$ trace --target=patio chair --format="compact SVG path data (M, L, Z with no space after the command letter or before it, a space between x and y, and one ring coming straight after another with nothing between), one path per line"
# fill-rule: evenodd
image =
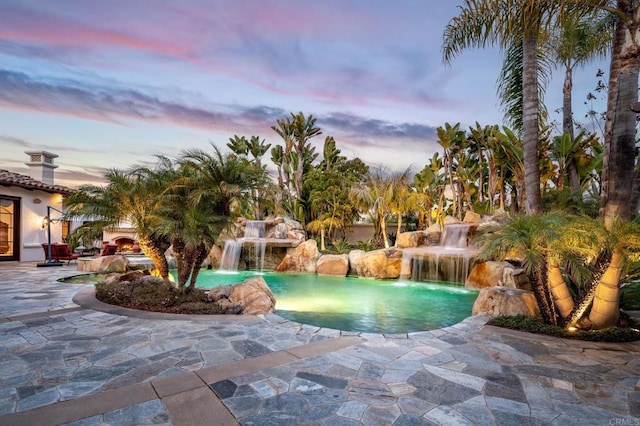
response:
M60 261L67 260L68 266L72 260L75 260L81 256L78 254L72 253L68 244L66 243L53 243L51 246L51 259L53 260ZM44 250L45 254L45 259L49 258L48 244L43 242L42 246Z
M116 253L118 246L115 244L107 244L105 245L104 245L101 253L100 256L108 256L113 255Z

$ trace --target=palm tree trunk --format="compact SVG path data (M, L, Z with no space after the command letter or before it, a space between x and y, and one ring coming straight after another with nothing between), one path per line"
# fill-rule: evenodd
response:
M560 270L558 263L554 261L548 261L547 266L547 274L548 284L556 306L562 319L568 318L574 307L574 302L570 292Z
M565 76L563 86L563 133L568 133L572 142L574 138L573 116L572 111L572 70L570 66L565 66Z
M176 259L177 276L178 286L181 289L185 284L188 278L187 248L186 247L184 241L178 238L172 238L172 242L173 252Z
M322 227L320 231L321 239L321 249L322 251L326 251L325 240L325 232L324 225L322 225Z
M631 207L632 211L638 211L640 208L640 165L637 165L634 172L634 176L632 188L632 196Z
M138 238L139 244L142 251L153 263L159 275L163 280L166 287L171 289L172 285L169 279L169 267L163 251L153 240L146 236L139 235Z
M597 286L606 270L611 259L607 252L602 252L595 261L594 270L587 292L583 295L582 299L576 304L573 310L567 319L565 328L576 326L576 325L583 317L592 304Z
M208 255L209 251L205 244L201 243L198 247L196 254L194 265L194 268L192 272L190 282L188 288L191 291L195 286L202 264Z
M538 27L531 25L535 28L528 28L523 38L523 147L525 174L524 178L526 199L526 213L541 213L543 209L540 186L539 153L538 147L539 143L539 98L537 81L537 41Z
M620 278L624 264L624 257L623 253L616 249L612 254L610 263L596 287L593 304L589 317L594 328L601 329L617 325L619 317L619 305L620 291L619 284Z
M546 276L544 272L546 268L545 266L537 266L532 275L532 290L540 308L543 319L546 324L557 325L558 321L557 314L546 280Z
M629 108L630 104L638 100L638 78L640 70L640 46L636 39L638 30L638 1L618 0L618 7L629 19L618 18L612 56L607 111L607 116L603 165L603 185L601 197L601 216L605 222L608 227L615 216L626 219L630 216L635 158L636 114Z
M565 77L563 87L563 132L569 135L572 142L574 141L574 131L572 107L572 69L570 66L566 66L565 71ZM580 181L574 157L570 155L566 160L565 171L568 178L569 184L571 191L576 191L580 189Z
M399 240L399 236L402 231L402 214L398 213L397 216L397 224L396 239L394 245L396 248Z
M389 248L390 247L387 235L386 228L386 220L384 216L384 215L381 216L380 223L381 231L385 248Z

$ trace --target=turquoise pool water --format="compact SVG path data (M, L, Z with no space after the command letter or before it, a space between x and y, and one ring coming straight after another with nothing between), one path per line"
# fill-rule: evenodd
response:
M288 274L240 272L234 273L202 270L199 275L197 283L198 287L207 288L240 282L251 276L262 275L270 288L276 296L276 313L283 317L300 323L348 331L380 333L402 333L429 330L453 325L471 315L472 306L477 296L477 291L470 290L458 285L419 282L326 277L313 274Z

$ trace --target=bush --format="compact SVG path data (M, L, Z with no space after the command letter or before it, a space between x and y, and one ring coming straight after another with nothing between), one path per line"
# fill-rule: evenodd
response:
M174 288L167 288L160 282L151 282L147 280L139 280L131 282L126 281L111 283L96 283L96 298L103 302L129 308L156 312L198 314L219 314L223 313L217 305L208 301L206 291L197 288L187 293L183 293Z
M332 250L331 251L339 254L343 254L347 253L347 254L351 251L353 247L349 242L348 240L344 238L340 238L333 241L331 245L332 246Z
M640 310L640 282L635 282L625 286L621 290L620 307L625 310Z
M371 251L376 249L379 248L375 241L372 239L370 239L366 241L359 241L356 243L356 247L361 250L366 251Z
M613 327L605 330L591 331L586 331L582 330L576 331L568 331L560 327L544 324L537 319L522 315L516 316L500 316L489 321L488 324L500 327L521 331L558 337L588 341L609 342L628 342L640 340L640 331L635 328L629 327ZM634 321L628 320L630 325L637 326Z

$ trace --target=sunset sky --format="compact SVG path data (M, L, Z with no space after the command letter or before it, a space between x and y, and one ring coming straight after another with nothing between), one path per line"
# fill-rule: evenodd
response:
M313 115L324 133L313 141L320 148L325 136L333 136L344 155L395 170L420 169L439 148L434 130L445 123L461 122L465 129L477 121L481 124L502 124L502 113L496 99L496 82L502 59L496 48L466 52L445 67L441 52L443 30L463 1L418 0L388 1L352 0L295 1L285 0L120 0L98 1L76 0L1 0L0 11L0 168L26 174L26 150L43 149L57 154L56 183L74 187L83 183L97 183L106 168L124 168L153 161L153 153L176 157L183 149L198 148L210 150L210 142L223 149L232 135L258 135L274 145L282 142L270 127L293 111ZM583 100L596 84L595 69L609 69L605 61L576 72L574 87L576 118L584 117ZM546 103L553 120L560 117L553 111L561 106L561 69L547 90Z

